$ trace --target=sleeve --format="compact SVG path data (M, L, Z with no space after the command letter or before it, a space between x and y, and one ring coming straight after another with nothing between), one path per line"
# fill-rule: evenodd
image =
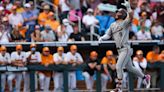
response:
M41 60L41 55L39 51L38 53L38 61L40 64Z
M82 21L85 25L86 21L86 16L84 16L82 20Z
M108 28L106 33L104 33L106 34L101 37L102 40L106 40L110 38L111 38L112 32L112 24L111 27Z
M147 61L148 61L152 60L152 56L151 52L148 52L147 56L146 57Z
M144 70L147 66L147 60L144 58L142 62L140 62L140 65Z
M11 54L11 62L15 60L15 55L13 51Z
M107 64L107 61L105 57L101 60L101 64Z
M55 53L53 56L53 58L54 62L58 62L58 59Z
M84 62L82 57L78 52L78 61L83 62Z
M129 17L129 13L128 16L123 22L123 27L127 28L126 27L131 23L131 21Z

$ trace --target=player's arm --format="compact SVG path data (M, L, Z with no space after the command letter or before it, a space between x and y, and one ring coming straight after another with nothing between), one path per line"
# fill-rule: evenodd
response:
M133 12L131 8L130 1L131 0L126 1L126 0L123 1L125 2L121 4L124 5L127 9L127 15L126 20L132 21L133 17Z
M111 38L112 31L111 28L112 24L109 29L107 31L103 36L99 38L99 41L107 40L107 39Z

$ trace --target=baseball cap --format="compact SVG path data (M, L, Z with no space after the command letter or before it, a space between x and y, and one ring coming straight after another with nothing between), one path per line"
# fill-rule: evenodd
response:
M50 9L50 6L48 5L46 5L42 8L45 9Z
M23 6L26 8L30 8L32 6L28 3L27 3Z
M45 25L45 30L51 30L51 27L49 25Z
M86 11L89 12L93 12L93 9L90 8Z
M64 25L68 25L69 24L69 20L67 19L63 19L62 21Z

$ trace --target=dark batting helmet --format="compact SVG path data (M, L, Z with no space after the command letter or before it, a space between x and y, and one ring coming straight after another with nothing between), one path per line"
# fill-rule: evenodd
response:
M127 16L127 11L124 9L122 8L118 10L117 9L116 14L119 13L121 14L118 14L116 19L123 19L124 20Z

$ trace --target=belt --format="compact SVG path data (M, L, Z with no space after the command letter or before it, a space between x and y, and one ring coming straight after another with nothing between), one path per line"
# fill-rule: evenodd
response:
M121 47L117 47L117 49L121 49L125 47L123 46L119 46Z

